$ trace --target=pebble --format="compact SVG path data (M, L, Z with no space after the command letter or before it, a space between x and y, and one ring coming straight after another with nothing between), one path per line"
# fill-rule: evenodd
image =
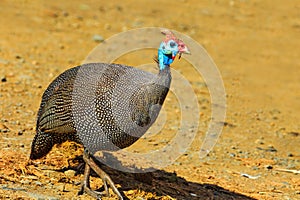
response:
M53 188L55 188L55 190L62 191L64 191L65 188L64 183L58 183L56 184L55 184Z
M295 155L291 153L287 153L289 154L286 156L291 157L293 157Z
M39 64L38 61L34 60L31 62L33 65L38 65Z
M104 40L104 38L100 35L96 34L93 36L93 40L96 42L103 42Z
M64 185L64 190L63 191L65 192L69 192L73 190L73 185L68 183Z
M229 157L236 157L236 154L232 153L228 154L231 156Z
M69 178L74 177L76 173L74 170L68 170L63 173Z
M266 151L271 152L277 152L277 150L271 145L269 145L267 149L266 150Z
M30 184L32 182L29 180L20 180L20 184L21 183L25 185L26 184Z
M262 144L260 145L264 144L264 141L262 139L258 139L254 142L257 144Z
M19 55L16 55L15 58L17 59L21 59L23 58Z
M35 184L39 186L42 186L43 185L42 182L38 181L35 181Z
M266 165L265 168L269 170L274 168L272 167L274 166L269 165Z
M286 134L296 137L300 135L300 133L292 131L293 132L289 132Z
M7 82L7 78L5 76L1 78L1 82Z
M197 197L197 194L191 193L189 194L192 195L190 196Z
M0 129L0 132L5 133L9 132L10 130L7 128L3 129Z
M130 190L126 192L127 195L131 195L135 193L135 191L134 190Z

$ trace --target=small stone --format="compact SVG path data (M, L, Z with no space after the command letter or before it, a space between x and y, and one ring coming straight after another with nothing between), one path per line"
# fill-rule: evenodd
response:
M19 130L18 133L18 135L23 135L23 131L21 130Z
M38 181L35 181L35 184L39 186L42 186L43 185L42 182Z
M269 165L266 165L265 168L269 170L274 168L272 167L274 166Z
M132 195L136 192L134 190L130 190L125 193L128 195Z
M103 42L104 40L104 38L100 35L96 34L93 36L93 40L96 42Z
M254 142L257 144L261 144L260 145L264 144L264 141L260 139L258 139Z
M296 137L300 135L300 133L292 131L293 132L289 132L286 134Z
M18 107L22 107L24 105L21 103L17 103L16 106Z
M58 183L53 187L57 190L60 191L64 191L65 188L64 183Z
M232 153L228 154L231 156L229 157L236 157L236 154Z
M288 153L287 157L288 156L289 157L293 157L294 155L292 153Z
M3 129L0 129L0 132L5 133L9 132L10 130L7 128Z
M6 77L2 77L1 80L1 82L7 82L7 78Z
M266 150L266 151L271 152L277 152L277 150L271 145L269 145L267 149Z
M20 180L20 184L21 183L25 185L26 184L30 184L30 180Z
M69 192L73 190L73 185L68 183L64 185L64 189L63 192Z
M32 62L33 65L38 65L39 64L38 61L34 60Z
M73 170L68 170L63 173L69 178L71 178L75 176L76 172Z
M192 195L190 196L197 197L197 194L191 193L189 194Z

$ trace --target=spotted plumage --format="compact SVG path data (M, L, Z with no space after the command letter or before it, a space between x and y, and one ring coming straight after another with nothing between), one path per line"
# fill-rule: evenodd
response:
M93 164L93 159L90 158L95 152L103 150L111 150L113 151L125 148L131 145L141 137L150 127L154 123L169 90L171 80L170 65L174 60L177 54L188 53L187 47L182 46L183 42L179 40L168 31L166 40L162 42L158 51L158 59L159 73L155 74L137 69L133 67L117 64L95 63L84 64L68 70L57 77L48 87L43 95L37 117L36 134L33 140L32 145L30 159L37 159L46 155L54 145L69 140L81 143L88 152L87 157L84 157L87 163L85 176L85 180L82 187L84 191L94 194L96 192L91 192L88 185L89 166L97 171L96 167ZM100 177L106 180L110 180L104 172L98 170ZM111 181L109 183L117 194L119 193Z

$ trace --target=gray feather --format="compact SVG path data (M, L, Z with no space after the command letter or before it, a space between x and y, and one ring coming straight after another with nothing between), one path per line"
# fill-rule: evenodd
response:
M31 158L34 159L39 158L47 154L51 149L53 145L69 140L81 143L92 153L102 150L118 150L129 146L139 139L150 127L155 122L169 89L171 78L169 67L156 74L149 73L132 67L116 64L90 63L67 70L55 79L48 87L43 95L37 119L37 133L32 143Z

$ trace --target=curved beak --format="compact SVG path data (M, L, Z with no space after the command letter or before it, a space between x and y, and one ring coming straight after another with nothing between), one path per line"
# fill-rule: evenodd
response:
M185 45L183 49L180 49L180 53L189 54L191 54L187 46Z
M178 60L179 59L180 59L182 54L184 53L185 54L191 54L187 46L185 44L184 48L180 49L179 54Z

